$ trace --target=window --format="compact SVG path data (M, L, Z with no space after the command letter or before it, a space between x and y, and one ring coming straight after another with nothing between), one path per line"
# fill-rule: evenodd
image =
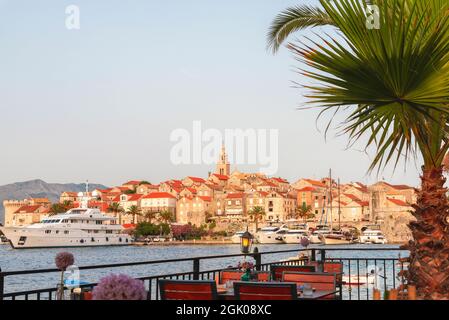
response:
M45 231L46 234L50 234L51 232L51 230L45 230Z
M70 231L66 230L65 229L64 234L69 234L69 232Z

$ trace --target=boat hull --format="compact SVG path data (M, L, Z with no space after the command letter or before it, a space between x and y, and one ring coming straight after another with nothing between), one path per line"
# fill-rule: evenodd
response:
M11 246L15 249L46 248L71 247L84 247L107 246L123 246L130 245L132 241L131 237L126 234L106 234L97 235L87 234L86 232L79 230L72 235L62 235L52 234L48 235L43 233L43 230L31 230L23 228L0 228L0 230L8 240Z
M278 234L274 233L270 234L268 234L256 235L256 237L257 243L262 244L283 244L282 238ZM276 239L279 238L281 239Z
M326 245L330 245L345 244L349 244L353 243L353 241L345 239L346 238L334 237L325 235L320 237L321 238L321 242Z

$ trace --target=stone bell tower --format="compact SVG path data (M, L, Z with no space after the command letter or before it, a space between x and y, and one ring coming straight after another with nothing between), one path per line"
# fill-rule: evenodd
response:
M230 164L228 161L228 160L224 144L224 142L223 142L220 156L216 169L216 173L221 175L225 175L229 176L230 174Z

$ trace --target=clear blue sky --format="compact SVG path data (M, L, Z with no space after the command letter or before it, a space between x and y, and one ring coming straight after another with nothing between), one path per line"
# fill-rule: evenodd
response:
M86 180L112 185L131 179L146 179L153 182L192 175L205 177L212 167L202 165L175 166L170 163L170 132L177 128L191 128L193 120L202 120L203 126L209 128L279 128L279 175L293 181L301 177L317 178L326 175L330 167L344 181L375 182L376 175L365 175L371 157L354 149L346 150L346 138L335 138L333 132L326 141L315 125L316 112L295 110L304 102L303 92L292 87L292 81L301 81L301 77L293 71L298 64L284 47L276 57L266 51L266 32L273 17L284 8L294 4L317 1L263 0L192 0L148 1L74 0L70 1L54 0L0 0L0 104L1 108L0 127L0 184L39 178L52 182L78 182ZM413 163L405 172L401 165L392 176L391 169L379 176L398 183L418 184L418 171ZM81 29L77 31L65 29L65 7L71 3L81 8ZM297 35L311 35L309 30ZM239 170L255 169L240 166Z

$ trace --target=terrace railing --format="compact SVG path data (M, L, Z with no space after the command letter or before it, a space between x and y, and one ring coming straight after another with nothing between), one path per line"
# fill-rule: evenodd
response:
M343 293L343 299L348 300L372 299L372 286L376 281L376 287L382 291L396 287L399 283L406 281L397 276L398 272L406 267L399 259L401 253L405 254L397 247L389 248L325 248L313 247L315 248L261 252L249 254L234 254L146 261L84 266L78 267L79 271L88 270L106 270L142 266L158 266L157 270L169 270L180 263L192 265L189 271L174 273L162 273L135 277L144 281L148 293L148 300L159 300L158 280L163 279L208 280L214 280L221 270L228 269L236 269L229 266L229 262L241 257L252 257L255 261L256 270L269 271L272 264L299 265L304 264L304 259L299 258L299 253L307 253L312 261L323 263L327 261L338 261L343 263L344 280ZM50 300L55 299L57 290L56 286L22 291L5 292L7 281L13 277L27 276L38 277L48 274L54 274L61 271L57 269L47 269L12 271L4 271L0 270L0 300ZM212 260L226 261L222 267L205 270L200 268ZM288 254L296 254L298 259L287 259L268 258ZM97 284L93 282L78 286L84 288L92 288ZM367 252L376 253L376 256L366 256ZM389 252L385 255L380 255L381 252Z

